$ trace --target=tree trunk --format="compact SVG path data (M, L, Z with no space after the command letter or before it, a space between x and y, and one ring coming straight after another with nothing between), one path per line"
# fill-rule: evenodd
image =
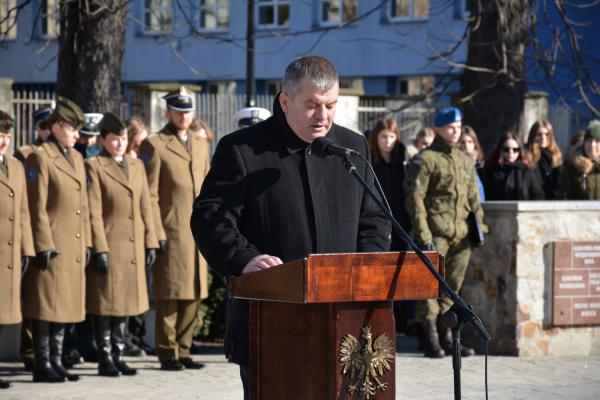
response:
M525 96L527 89L526 85L525 54L530 10L527 0L470 0L471 17L467 64L461 78L461 100L464 112L463 123L472 126L477 133L484 149L488 154L496 145L500 137L508 131L518 132L521 115L524 109Z
M125 17L127 12L127 0L61 0L61 18L60 25L57 93L73 100L86 112L113 112L119 115L121 96L121 66L124 50Z

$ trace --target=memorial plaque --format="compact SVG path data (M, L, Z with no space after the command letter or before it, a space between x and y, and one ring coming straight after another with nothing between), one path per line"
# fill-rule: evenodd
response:
M600 324L600 242L567 241L553 242L553 325L591 325Z

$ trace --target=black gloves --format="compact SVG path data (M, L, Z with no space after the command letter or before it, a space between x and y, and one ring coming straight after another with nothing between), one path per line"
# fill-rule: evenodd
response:
M21 277L23 277L26 273L29 267L30 261L29 257L27 256L22 256L21 259Z
M156 249L150 248L148 249L146 249L146 268L149 269L151 268L156 260Z
M158 241L159 245L159 251L160 253L164 252L167 248L167 241L165 240L160 240Z
M108 253L104 252L105 253L98 253L94 254L94 262L93 264L94 268L98 273L103 274L107 274L109 269Z
M428 251L437 251L435 244L432 242L427 242L425 245L425 250Z
M85 266L86 268L89 264L91 259L92 252L92 248L90 247L86 247L86 251Z
M46 270L49 266L50 260L60 254L60 252L56 250L52 249L50 250L49 250L37 253L36 260L37 258L37 265L40 270Z

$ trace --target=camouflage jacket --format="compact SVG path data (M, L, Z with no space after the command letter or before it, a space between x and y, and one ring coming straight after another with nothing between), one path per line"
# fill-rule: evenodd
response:
M456 243L468 235L468 228L467 219L469 212L474 211L481 222L483 218L483 211L479 202L479 194L475 176L476 172L473 162L457 145L451 145L438 136L429 148L416 155L409 164L407 177L405 181L406 207L408 212L411 216L414 236L418 244L423 245L431 241L435 237L442 237ZM482 225L483 231L487 232L487 227Z

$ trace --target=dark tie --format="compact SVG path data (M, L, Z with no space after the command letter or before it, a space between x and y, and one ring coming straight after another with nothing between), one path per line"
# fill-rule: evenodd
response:
M125 158L124 158L120 161L118 161L114 160L118 163L117 164L126 178L129 179L128 174L128 167Z

